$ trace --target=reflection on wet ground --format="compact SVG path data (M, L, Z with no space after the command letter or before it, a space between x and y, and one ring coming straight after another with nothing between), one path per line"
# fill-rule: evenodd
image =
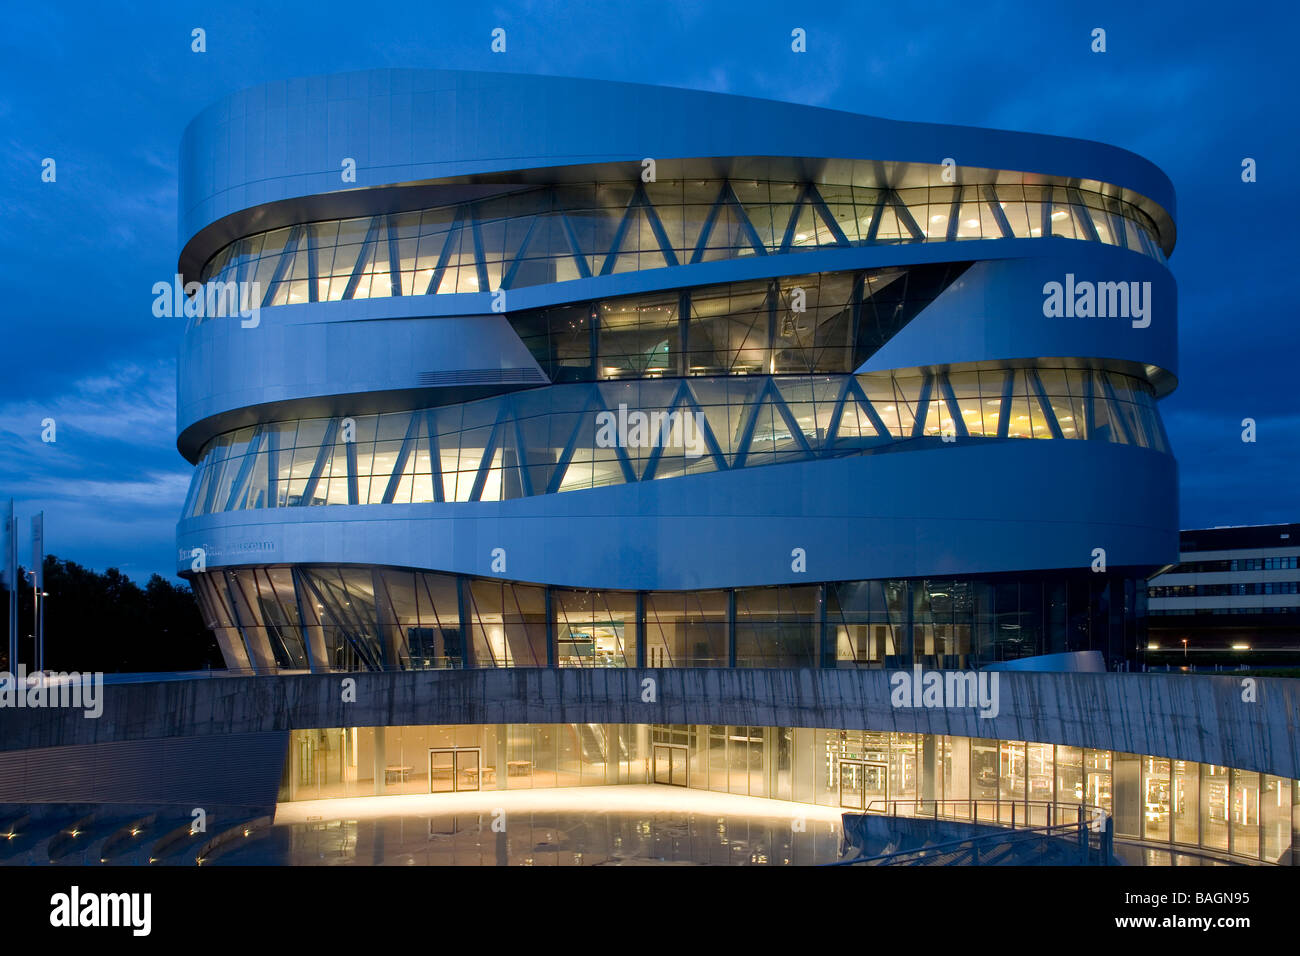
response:
M258 840L238 846L210 862L220 864L563 866L695 864L724 865L813 865L838 859L840 844L838 825L809 821L805 832L795 832L788 820L732 818L696 813L625 813L553 812L491 813L385 817L365 820L334 819L272 826Z
M1173 849L1155 848L1116 841L1114 848L1114 856L1125 866L1220 866L1239 865L1225 860L1193 852L1185 852Z
M456 865L486 866L771 865L819 865L839 860L843 848L840 809L666 786L627 786L366 797L284 803L275 808L274 821L261 810L213 813L204 831L191 830L191 819L170 808L148 812L110 807L13 809L0 824L0 866L41 864L178 865ZM1120 864L1132 866L1224 865L1224 860L1186 848L1163 848L1116 841L1114 849Z
M814 865L833 861L840 856L841 828L837 811L761 799L655 787L604 787L524 793L483 793L330 801L280 805L275 824L250 841L237 843L207 862L218 864L565 866L628 865Z

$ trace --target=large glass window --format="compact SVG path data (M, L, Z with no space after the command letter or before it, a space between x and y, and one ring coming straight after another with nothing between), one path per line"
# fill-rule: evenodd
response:
M1171 782L1171 760L1152 757L1147 757L1142 761L1143 775L1142 785L1143 791L1143 838L1150 840L1167 840L1171 838L1171 827L1174 798Z
M1175 760L1171 762L1172 782L1171 795L1172 799L1173 833L1172 839L1176 842L1194 845L1200 842L1200 765L1192 762Z
M817 664L817 649L819 588L813 587L771 587L736 590L736 667L811 667Z
M1057 745L1055 754L1057 775L1056 798L1060 803L1074 803L1083 804L1087 802L1084 786L1083 769L1083 753L1081 748L1061 745Z
M1027 781L1027 792L1030 820L1033 825L1046 825L1049 821L1049 815L1044 805L1055 802L1054 781L1054 747L1049 744L1028 743L1026 747Z
M1150 385L1135 378L1092 370L1013 369L994 372L957 371L927 375L906 370L850 376L745 376L736 378L652 379L547 387L456 405L402 412L262 424L219 435L202 450L182 515L186 516L261 508L364 504L408 504L500 500L722 470L865 453L883 443L925 435L937 441L955 429L967 436L1110 441L1169 451ZM932 631L940 640L934 653L961 657L959 633ZM853 635L855 656L866 653Z
M700 262L864 244L1053 236L1120 245L1164 261L1152 220L1134 205L1087 190L1009 184L925 187L892 190L820 183L667 180L651 184L615 182L535 187L461 205L286 226L239 239L217 251L200 270L200 282L258 282L261 300L240 305L274 306L322 301L432 294L477 293ZM949 221L955 204L959 217Z
M552 594L555 625L556 655L560 667L620 667L635 666L637 641L636 594L626 592L576 591L553 589Z
M974 738L971 743L970 758L970 797L977 802L977 820L995 822L998 818L998 803L1001 799L1000 782L1000 749L998 740L992 739Z
M1085 803L1089 806L1099 807L1108 813L1112 811L1112 780L1111 768L1112 754L1108 751L1085 749L1084 756Z
M978 816L983 822L1038 826L1047 823L1054 767L1057 786L1065 785L1052 819L1064 824L1078 820L1073 781L1080 779L1113 811L1115 836L1167 845L1172 827L1174 842L1243 856L1275 863L1290 847L1294 781L1280 777L1142 755L1002 740L872 731L748 726L542 724L534 725L448 725L294 730L280 799L295 800L349 796L662 782L739 795L766 796L852 810L971 819L978 801ZM1207 839L1198 842L1197 816Z
M1141 759L1137 754L1116 752L1112 756L1112 776L1113 788L1111 809L1114 819L1114 832L1118 837L1141 838L1143 832L1144 804Z
M1213 849L1225 851L1229 850L1229 826L1231 810L1229 768L1210 764L1202 764L1200 785L1201 801L1201 845Z
M1264 775L1260 796L1260 815L1262 834L1261 858L1266 862L1278 862L1280 855L1291 845L1292 827L1292 783L1289 779L1270 775Z
M466 584L470 620L469 626L474 664L480 667L544 667L548 665L547 644L547 630L544 588L484 579L476 579Z
M662 592L647 594L645 598L647 665L653 667L725 667L729 664L728 641L728 595L724 590L677 593Z
M1231 852L1236 855L1258 858L1260 850L1260 776L1257 772L1232 769L1231 774Z

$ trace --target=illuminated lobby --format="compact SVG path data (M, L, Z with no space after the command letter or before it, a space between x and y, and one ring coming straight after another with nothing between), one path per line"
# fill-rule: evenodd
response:
M1293 806L1300 806L1300 783L1281 777L1208 764L1077 747L1017 741L924 734L778 727L669 725L509 724L294 730L278 799L287 802L358 797L604 786L650 783L873 813L1034 826L1047 825L1050 816L1098 807L1114 818L1115 840L1205 853L1218 858L1275 863L1291 847Z

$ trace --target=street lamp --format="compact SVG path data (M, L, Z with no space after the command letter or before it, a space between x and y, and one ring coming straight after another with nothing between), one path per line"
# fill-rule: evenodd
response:
M41 599L49 596L48 592L38 589L38 575L36 570L24 571L24 575L31 577L33 584L33 636L35 660L35 671L39 673L44 668L43 621L40 605Z

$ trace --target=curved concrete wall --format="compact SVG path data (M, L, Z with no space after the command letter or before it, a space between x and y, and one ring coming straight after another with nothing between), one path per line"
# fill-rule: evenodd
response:
M888 671L703 669L518 669L431 671L248 677L104 686L104 715L98 720L84 719L79 711L10 709L0 714L0 752L121 741L273 733L302 728L477 723L645 723L783 726L909 732L1032 741L1168 757L1300 778L1300 681L1258 678L1256 702L1243 702L1240 678L1197 675L999 673L999 715L982 719L970 708L892 708ZM356 681L356 702L343 704L340 684L345 676ZM642 680L656 680L657 701L642 702ZM239 738L227 738L233 751L242 745Z

